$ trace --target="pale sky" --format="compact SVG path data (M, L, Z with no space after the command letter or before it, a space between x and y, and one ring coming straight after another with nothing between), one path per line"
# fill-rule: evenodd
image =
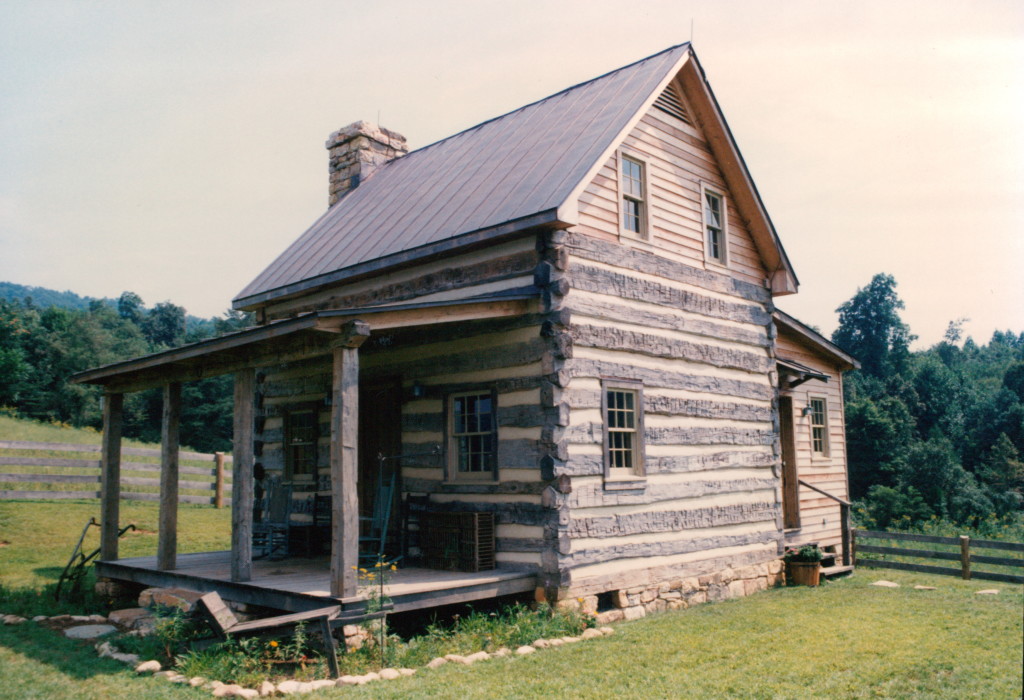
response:
M132 289L149 305L168 299L203 317L222 314L234 296L327 208L327 134L358 119L374 120L405 135L413 149L691 38L714 91L801 282L800 294L779 299L779 306L829 335L837 324L835 309L880 271L894 274L918 348L938 341L950 320L967 317L966 332L982 343L997 329L1024 332L1024 1L904 2L616 1L416 1L334 2L200 1L95 3L4 0L0 5L0 280L110 298Z

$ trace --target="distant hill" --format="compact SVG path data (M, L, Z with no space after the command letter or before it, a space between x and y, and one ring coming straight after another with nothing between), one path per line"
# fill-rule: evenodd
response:
M30 298L34 306L43 309L53 306L77 310L86 310L95 299L91 297L84 297L70 291L58 291L36 286L30 286L0 281L0 299L11 301L24 301ZM116 308L116 300L105 298L100 300Z
M0 300L25 302L26 299L31 299L32 305L40 309L45 309L52 306L74 310L88 310L92 302L98 301L117 309L117 299L103 298L99 299L87 296L82 296L70 291L58 291L42 287L23 285L4 281L0 281ZM212 320L186 314L186 329L187 333L204 332L212 333Z

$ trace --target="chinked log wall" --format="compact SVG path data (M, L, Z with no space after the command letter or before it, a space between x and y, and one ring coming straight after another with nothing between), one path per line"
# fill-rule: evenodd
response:
M559 564L569 572L569 596L650 586L666 588L665 596L679 596L666 582L691 576L690 590L712 598L707 585L756 590L774 582L779 574L767 564L779 556L781 544L779 481L774 472L779 453L775 365L770 295L766 290L748 282L577 233L563 234L569 264L568 289L562 305L571 315L572 356L562 368L572 381L560 395L571 419L561 435L569 458L556 471L571 478L571 493L559 496L567 514L559 520ZM601 378L631 379L643 382L647 483L636 489L606 491L603 473L603 417L600 412ZM719 575L723 570L742 571L741 582Z

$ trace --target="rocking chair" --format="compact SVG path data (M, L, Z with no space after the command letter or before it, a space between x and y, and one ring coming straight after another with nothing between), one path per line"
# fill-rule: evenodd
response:
M383 560L388 533L392 506L396 482L396 474L392 473L386 482L382 477L378 482L378 489L371 517L360 517L360 527L361 533L359 538L360 548L359 558L361 563L375 564Z
M253 523L253 534L252 547L254 559L268 558L273 559L283 559L288 555L292 493L290 486L283 483L279 475L273 475L266 478L264 499L260 511L260 520Z

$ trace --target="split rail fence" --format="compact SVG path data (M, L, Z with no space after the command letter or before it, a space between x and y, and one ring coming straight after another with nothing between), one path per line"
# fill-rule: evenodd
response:
M975 539L966 536L946 537L917 534L862 530L854 530L855 545L854 549L856 566L903 570L945 575L960 576L964 579L978 579L1014 583L1024 583L1024 575L972 569L972 564L978 564L1024 570L1024 558L979 554L971 550L1000 550L1012 552L1024 552L1024 543L1017 543ZM939 547L925 549L919 548L866 544L861 541L865 539L915 542ZM907 558L916 559L921 558L944 561L956 561L960 565L956 568L903 561ZM875 558L866 558L863 554L881 555ZM898 556L899 560L889 558Z
M25 441L0 441L0 500L27 499L85 499L100 498L100 445L31 442ZM184 503L211 504L219 508L230 504L230 472L231 456L223 453L203 453L180 451L179 456L179 501ZM159 501L160 449L126 447L121 448L121 499ZM132 462L125 458L138 458Z

